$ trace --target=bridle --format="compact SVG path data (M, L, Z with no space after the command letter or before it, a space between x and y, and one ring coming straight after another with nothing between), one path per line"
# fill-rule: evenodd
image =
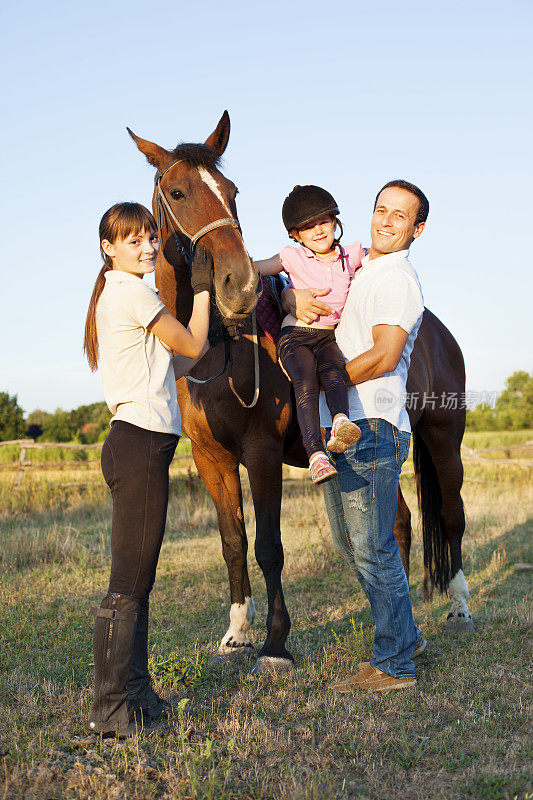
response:
M220 227L228 225L235 228L240 232L240 223L233 217L221 218L210 223L202 228L194 235L187 232L175 215L160 185L161 179L171 167L183 161L183 159L174 159L158 171L155 176L157 224L161 233L164 221L173 232L178 251L182 254L189 266L192 262L196 245L201 238L210 232ZM190 244L188 252L178 234L178 231L189 240Z
M183 159L174 159L162 168L158 170L155 176L156 204L156 211L157 223L160 236L162 235L163 226L164 222L172 232L178 252L182 255L190 269L193 261L196 244L203 236L220 227L228 225L237 229L242 236L240 225L236 219L232 217L221 218L206 225L195 234L188 233L176 217L160 185L161 179L171 167L183 161ZM231 350L231 338L225 341L225 356L223 368L215 375L206 379L198 379L187 374L186 379L197 384L204 384L209 383L228 371L228 379L230 387L233 393L243 407L249 409L255 406L259 397L259 365L257 323L255 309L252 313L252 340L254 348L254 372L255 380L254 395L251 403L247 404L242 400L234 387L232 374L233 358ZM186 248L177 231L189 240L189 249Z

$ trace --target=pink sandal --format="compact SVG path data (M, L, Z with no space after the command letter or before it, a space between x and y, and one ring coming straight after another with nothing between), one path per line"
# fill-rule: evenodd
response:
M312 480L315 484L319 484L329 480L338 475L338 472L328 458L326 454L323 454L313 459L309 466L309 469Z
M334 422L332 427L331 436L327 444L328 450L333 453L342 453L346 451L350 445L355 444L359 439L361 435L361 429L346 417L341 417Z

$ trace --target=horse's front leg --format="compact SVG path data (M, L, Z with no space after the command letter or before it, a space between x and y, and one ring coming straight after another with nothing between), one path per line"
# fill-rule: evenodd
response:
M256 539L255 550L257 561L265 577L268 604L267 627L267 638L259 653L258 659L252 671L254 675L267 670L280 671L290 669L295 661L285 646L291 623L284 599L281 580L284 558L280 526L280 519L282 488L282 443L256 439L246 450L245 456L256 517Z
M214 442L212 448L207 449L193 442L192 449L195 462L199 472L215 504L222 543L223 554L228 570L231 603L229 628L221 640L218 652L221 657L246 652L252 652L252 644L247 634L247 630L254 621L256 613L247 568L247 541L242 504L242 495L238 462L233 456Z

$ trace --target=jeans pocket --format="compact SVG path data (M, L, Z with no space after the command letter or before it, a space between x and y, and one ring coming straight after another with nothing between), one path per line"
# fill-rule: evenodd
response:
M106 439L103 445L101 453L101 467L103 476L109 488L112 489L115 477L115 460L112 448L107 439Z
M172 438L165 442L161 444L158 448L158 453L163 454L171 454L171 459L173 456L176 448L180 438L176 435L172 435Z
M399 471L407 458L409 453L411 438L411 434L407 432L396 429L394 435L396 450L396 460Z

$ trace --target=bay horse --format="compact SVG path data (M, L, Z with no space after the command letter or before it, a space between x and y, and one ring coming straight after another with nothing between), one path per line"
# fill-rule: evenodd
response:
M266 581L268 608L266 625L267 633L252 672L291 668L294 658L285 646L291 625L281 583L284 559L280 525L283 462L296 466L308 465L297 422L291 385L278 365L275 345L258 325L252 312L257 299L259 277L244 245L237 216L235 186L218 168L230 136L230 119L226 111L204 144L183 143L170 151L129 131L138 148L157 171L152 206L158 222L161 245L154 278L164 305L181 322L188 325L193 303L189 262L198 241L211 252L214 263L214 294L216 306L228 333L210 349L188 376L176 382L184 433L190 438L194 461L215 505L230 587L230 624L218 647L220 656L252 650L247 631L256 617L247 566L247 540L243 511L239 464L247 468L256 520L255 556ZM447 624L460 629L472 624L466 603L468 593L461 564L461 540L464 529L464 515L460 492L462 480L460 445L464 429L465 411L427 402L435 392L464 392L464 366L460 349L448 330L426 309L412 355L407 390L424 399L412 413L415 464L423 524L426 593L435 584L442 592L448 587L453 606ZM395 530L407 575L411 537L410 514L400 490Z

